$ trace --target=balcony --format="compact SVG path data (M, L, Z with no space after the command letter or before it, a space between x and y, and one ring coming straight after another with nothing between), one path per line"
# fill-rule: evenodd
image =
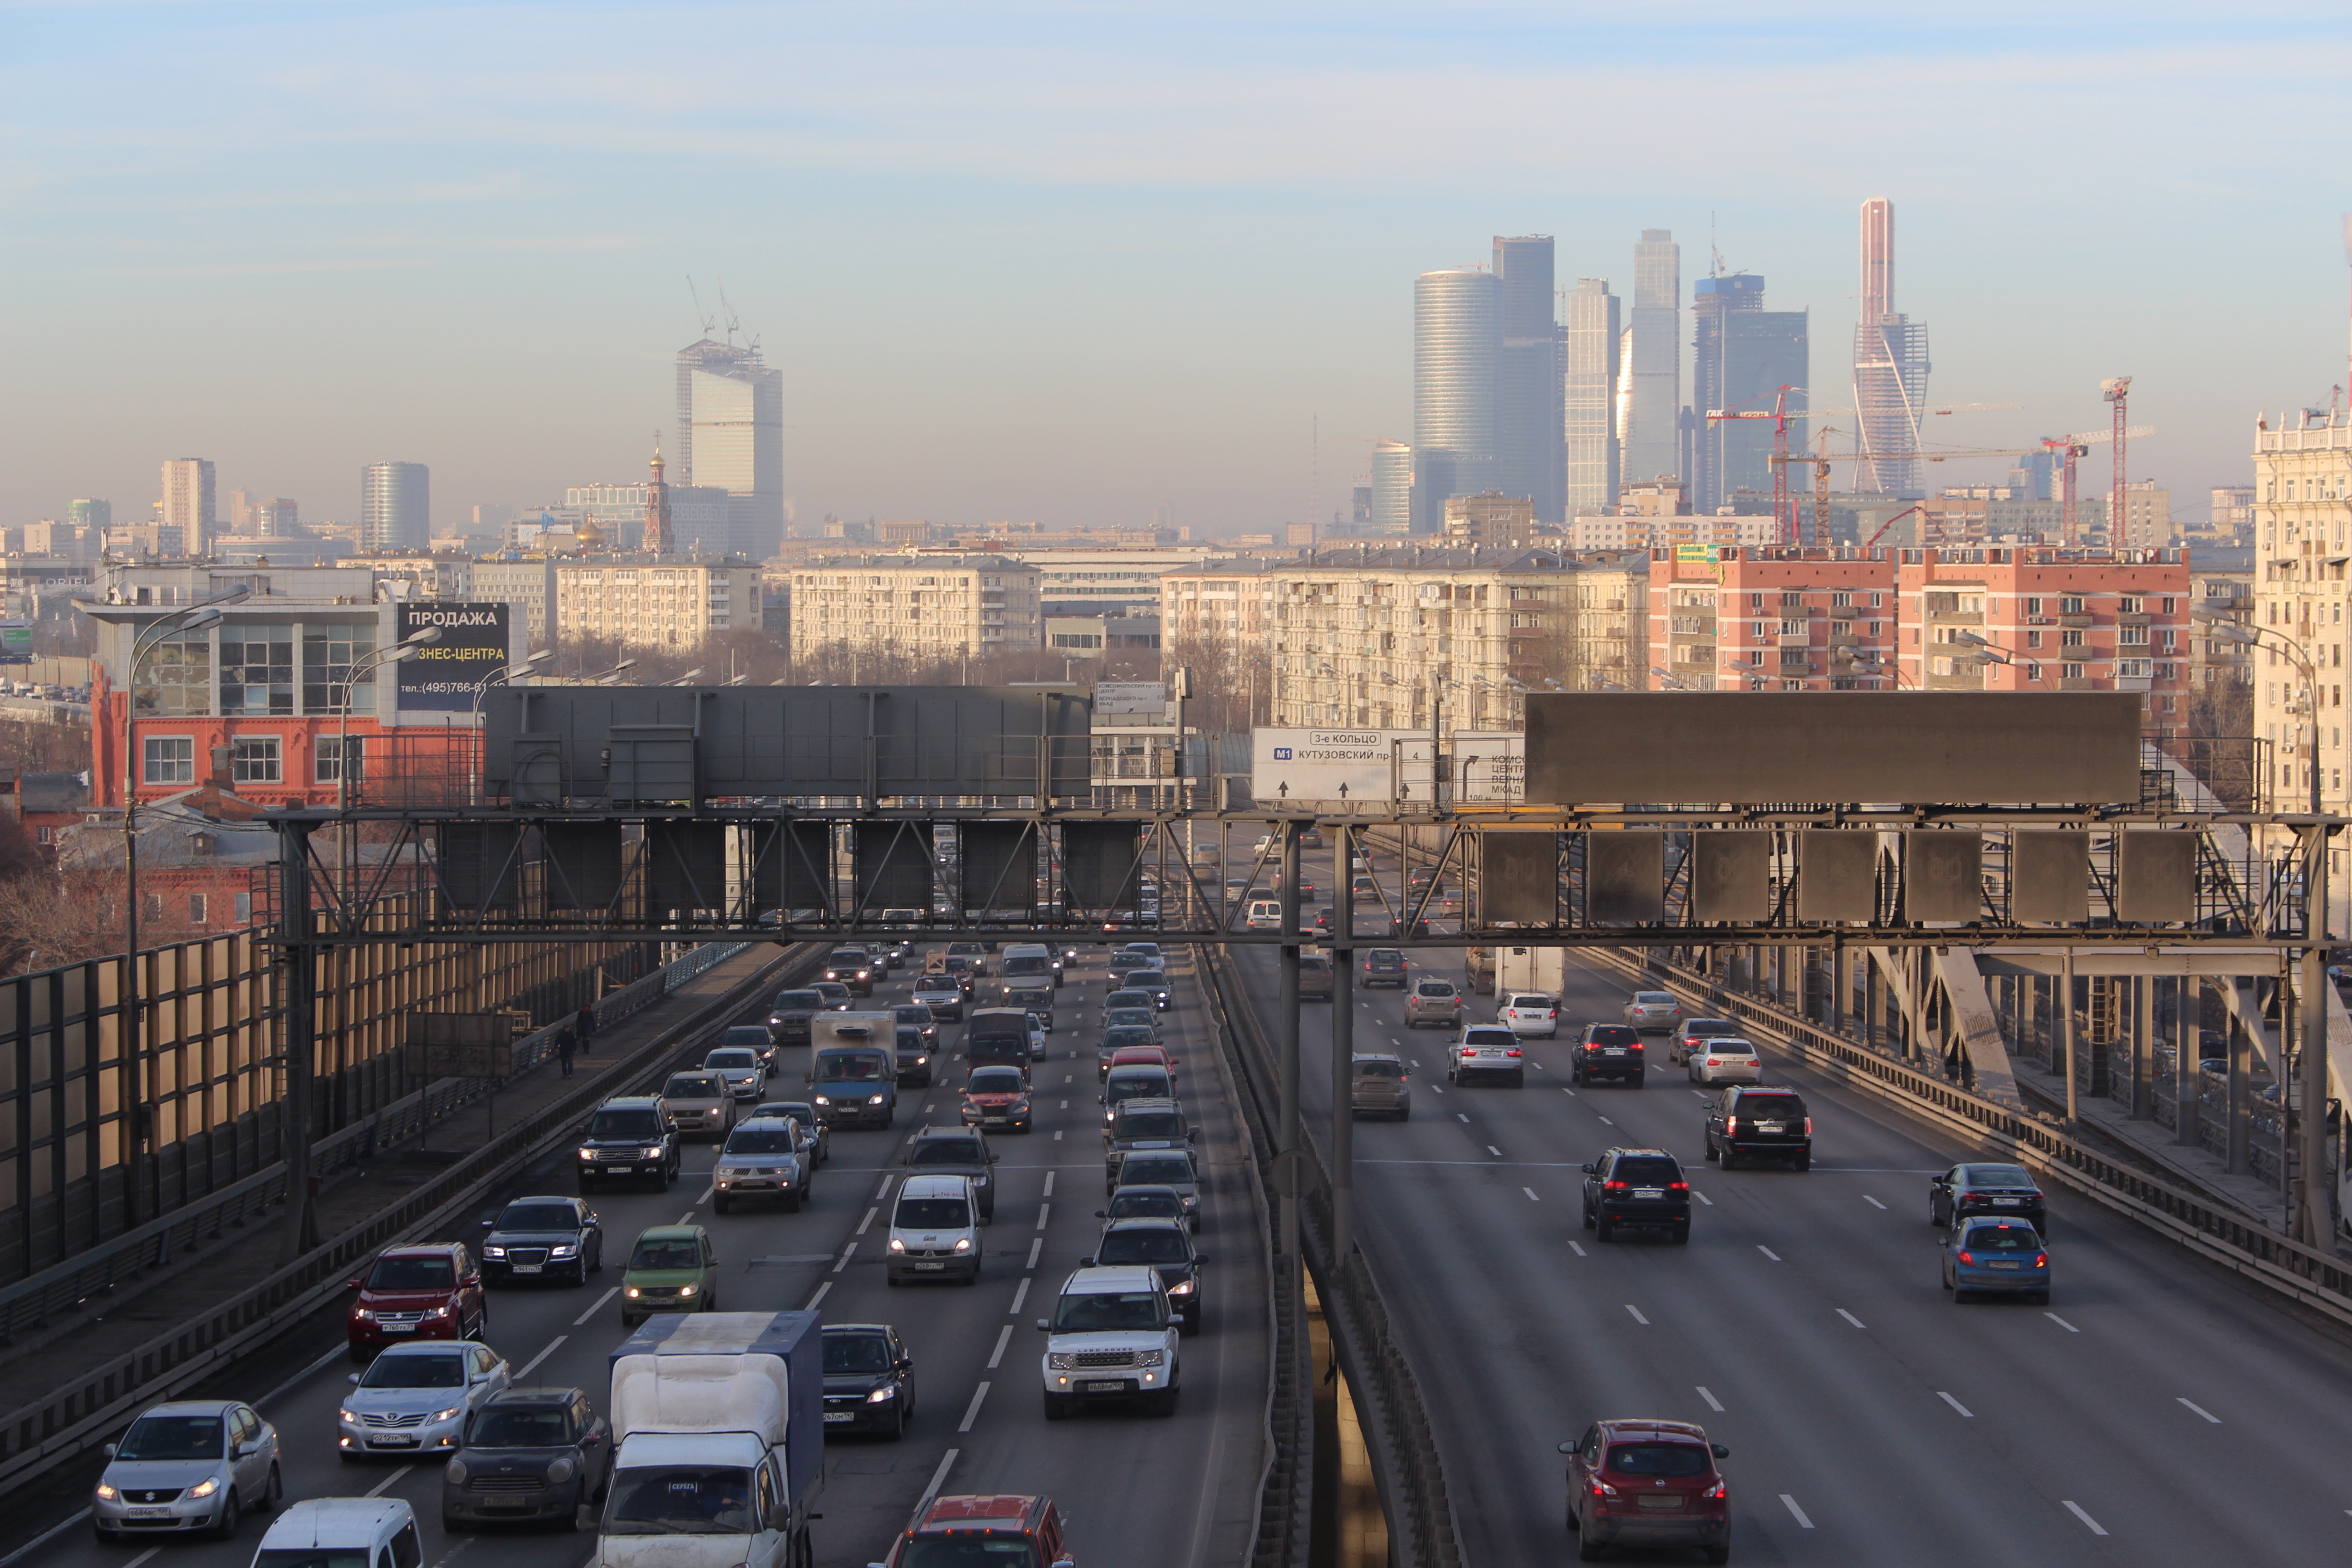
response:
M2152 616L2148 612L2121 612L2115 616L2115 623L2120 626L2144 626L2151 625Z
M2101 683L2097 678L2079 677L2063 677L2057 683L2060 689L2067 691L2088 691L2101 689Z
M2056 618L2058 624L2066 627L2086 628L2095 625L2095 617L2087 613L2075 612L2059 615Z
M1860 613L1854 605L1832 605L1826 613L1831 618L1840 620L1852 620Z
M1850 648L1858 646L1861 640L1860 635L1850 627L1842 626L1832 630L1829 638L1830 646L1834 648L1843 647Z
M1784 632L1777 635L1777 645L1783 649L1799 649L1810 647L1811 641L1810 630L1800 632Z

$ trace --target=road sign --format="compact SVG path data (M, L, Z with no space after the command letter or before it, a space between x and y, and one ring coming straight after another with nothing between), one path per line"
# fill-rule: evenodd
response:
M1429 801L1430 737L1428 731L1367 729L1254 729L1253 798L1262 806L1350 805Z

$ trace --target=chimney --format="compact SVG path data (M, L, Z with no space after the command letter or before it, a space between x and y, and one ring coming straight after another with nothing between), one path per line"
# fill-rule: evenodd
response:
M226 792L230 787L230 768L231 746L220 745L210 748L211 771L209 782L215 788Z

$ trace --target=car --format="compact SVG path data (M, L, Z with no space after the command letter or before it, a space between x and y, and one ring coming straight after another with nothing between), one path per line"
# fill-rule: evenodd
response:
M698 1132L721 1142L735 1121L736 1094L722 1074L715 1070L697 1068L673 1072L667 1080L661 1095L680 1133Z
M799 1121L785 1116L763 1120L755 1118L739 1123L721 1147L713 1169L712 1207L716 1214L728 1214L740 1203L775 1201L788 1213L799 1212L810 1195L815 1162L814 1137Z
M1668 1231L1676 1245L1688 1243L1692 1214L1688 1184L1676 1158L1666 1151L1646 1148L1612 1148L1594 1162L1583 1164L1582 1224L1601 1241L1612 1240L1620 1229L1659 1229Z
M1029 1026L1029 1057L1032 1062L1045 1060L1049 1055L1048 1034L1051 1023L1040 1018L1034 1011L1025 1013Z
M900 1440L916 1410L915 1361L895 1327L877 1323L833 1323L821 1330L824 1424L827 1438L845 1434L871 1434L893 1442Z
M899 1163L912 1174L958 1175L969 1179L982 1226L992 1224L995 1194L992 1170L998 1157L991 1151L985 1133L977 1128L960 1125L950 1127L926 1127L916 1131L909 1139Z
M1083 1402L1143 1399L1155 1415L1173 1415L1181 1389L1177 1314L1155 1268L1133 1266L1081 1268L1067 1278L1057 1295L1051 1319L1038 1319L1037 1328L1050 1336L1040 1363L1046 1419L1061 1420Z
M1316 910L1311 929L1318 939L1327 941L1335 927L1335 910L1333 906L1318 906Z
M1182 1147L1193 1142L1197 1136L1177 1100L1167 1097L1135 1096L1123 1099L1108 1108L1104 1130L1107 1171L1123 1153L1131 1149Z
M1738 1037L1719 1037L1695 1044L1686 1052L1687 1076L1692 1082L1706 1084L1738 1082L1762 1083L1763 1077L1760 1058L1753 1042Z
M1155 1016L1158 1010L1150 992L1121 986L1116 986L1106 993L1101 1007L1104 1022L1108 1023L1112 1013L1122 1010L1140 1010Z
M863 947L847 946L835 949L828 955L823 973L823 981L841 984L853 995L871 995L878 974L872 954Z
M459 1449L467 1420L511 1382L508 1363L487 1345L473 1340L448 1343L408 1343L387 1348L363 1373L350 1374L354 1388L344 1396L338 1415L338 1454L347 1462L376 1455L405 1458Z
M823 1166L830 1158L830 1129L818 1115L814 1105L806 1101L766 1101L755 1107L747 1120L783 1118L795 1121L810 1133L814 1163Z
M984 1258L973 1178L962 1174L929 1173L908 1176L899 1186L886 1238L886 1284L895 1287L915 1278L953 1279L969 1287L977 1284Z
M1066 1543L1063 1523L1050 1498L1023 1494L941 1496L920 1507L908 1528L894 1538L887 1559L868 1568L924 1568L925 1564L1003 1563L1008 1568L1036 1564L1045 1568L1076 1568Z
M1519 1037L1554 1038L1558 1030L1559 1005L1558 1000L1546 993L1520 991L1504 994L1498 1000L1496 1022L1509 1028Z
M1155 1062L1132 1062L1121 1065L1105 1078L1101 1098L1107 1124L1120 1104L1130 1099L1171 1100L1175 1097L1174 1080L1164 1066Z
M717 1262L714 1247L706 1229L697 1224L662 1225L642 1231L633 1247L622 1284L624 1326L633 1329L651 1315L662 1312L705 1312L717 1310Z
M765 1025L729 1026L719 1042L721 1047L751 1048L757 1053L763 1068L772 1068L775 1042Z
M1164 1068L1172 1080L1179 1068L1179 1061L1164 1044L1139 1045L1125 1046L1114 1052L1109 1062L1109 1068L1114 1070L1124 1066L1147 1064Z
M911 994L913 1002L925 1007L935 1020L961 1021L964 1013L965 993L960 981L953 975L941 972L927 973L916 980Z
M1597 1421L1579 1441L1559 1445L1569 1459L1566 1475L1568 1528L1578 1535L1579 1560L1598 1561L1611 1545L1701 1549L1711 1564L1729 1561L1731 1521L1727 1489L1715 1461L1730 1457L1727 1447L1709 1443L1703 1429L1688 1423L1642 1417Z
M877 922L887 927L902 929L919 928L926 924L929 917L923 910L912 907L889 907L879 910Z
M1579 1041L1570 1066L1571 1083L1583 1087L1605 1079L1630 1082L1638 1089L1645 1082L1646 1048L1638 1030L1627 1025L1587 1025Z
M491 1224L481 1247L481 1268L486 1283L509 1283L526 1279L556 1279L583 1288L589 1274L603 1269L603 1234L599 1216L582 1201L571 1196L531 1196L511 1200Z
M1181 1333L1196 1334L1201 1327L1202 1303L1200 1268L1208 1258L1197 1250L1181 1218L1136 1217L1107 1221L1092 1254L1081 1260L1081 1268L1139 1266L1155 1268L1179 1317Z
M707 1052L702 1065L705 1069L717 1072L722 1077L730 1092L738 1100L757 1100L765 1088L766 1075L758 1050L744 1047L721 1046Z
M1189 1212L1181 1191L1177 1187L1138 1183L1118 1188L1105 1209L1094 1211L1095 1218L1116 1219L1136 1217L1159 1217L1181 1221L1188 1217Z
M817 981L807 988L815 992L824 1002L824 1011L849 1011L855 1003L855 995L845 984L835 981Z
M1131 942L1123 944L1110 954L1106 964L1108 979L1114 983L1123 983L1123 977L1133 970L1156 970L1163 968L1161 949L1157 942Z
M1229 905L1242 902L1252 886L1250 880L1244 879L1228 879L1223 884L1224 901Z
M1158 1011L1168 1011L1172 1005L1172 993L1165 973L1156 969L1130 971L1124 978L1123 990L1143 992L1151 998L1151 1005Z
M1623 1010L1623 1023L1640 1032L1671 1032L1684 1016L1680 1005L1671 994L1658 991L1642 991L1635 993Z
M810 1019L818 1012L831 1010L832 1005L821 992L808 987L793 987L779 991L772 1001L766 1022L768 1033L775 1045L806 1045L810 1038Z
M582 1136L576 1150L577 1181L583 1196L601 1184L622 1179L650 1179L665 1192L682 1169L681 1134L667 1103L657 1096L625 1096L608 1100L597 1108Z
M2044 1195L2028 1171L2017 1164L1960 1163L1931 1179L1929 1193L1930 1223L1943 1227L1966 1215L1979 1213L2006 1217L2022 1217L2045 1237L2049 1233Z
M2047 1305L2051 1299L2051 1272L2047 1245L2040 1231L2023 1220L1975 1215L1962 1217L1943 1238L1942 1284L1958 1304L1977 1294L2022 1294L2036 1305Z
M464 1340L487 1331L487 1305L481 1274L463 1242L388 1247L378 1253L362 1274L346 1283L354 1295L347 1314L347 1341L351 1360L364 1363L374 1352L420 1340Z
M1127 1049L1140 1047L1159 1045L1158 1030L1138 1024L1118 1024L1106 1029L1097 1049L1098 1079L1106 1079L1115 1058Z
M1297 837L1297 842L1302 849L1320 849L1327 847L1326 837L1318 830L1311 827L1302 828Z
M1374 879L1370 874L1359 873L1351 877L1349 888L1351 903L1371 903L1379 901L1381 894Z
M117 1441L104 1446L105 1466L94 1489L90 1517L94 1534L100 1542L117 1542L126 1535L207 1532L225 1540L235 1536L242 1511L264 1511L279 1505L284 1496L278 1434L248 1405L237 1401L191 1400L162 1403L142 1413Z
M938 1020L928 1005L911 1003L896 1005L889 1008L896 1026L915 1028L922 1033L927 1049L936 1054L939 1044Z
M1050 948L1039 943L1012 943L1005 946L1000 960L999 976L1009 988L1018 980L1040 981L1057 989L1064 982L1064 963Z
M1107 1031L1112 1028L1130 1026L1147 1028L1150 1034L1150 1043L1160 1043L1160 1017L1156 1009L1147 1005L1105 1009L1100 1026Z
M449 1532L489 1523L541 1521L575 1529L580 1511L600 1500L609 1479L614 1447L607 1422L597 1415L586 1392L579 1387L509 1387L491 1396L466 1423L460 1453L444 1468L441 1504L442 1527Z
M1311 1001L1332 1002L1334 995L1334 972L1332 960L1328 954L1302 953L1298 961L1298 992L1301 1002Z
M1461 993L1449 980L1425 977L1413 983L1405 999L1404 1013L1406 1026L1413 1029L1433 1023L1446 1026L1459 1026L1462 1021L1464 1004Z
M964 1088L961 1113L964 1124L1028 1133L1033 1128L1031 1088L1026 1073L1019 1068L1000 1064L976 1068L970 1073Z
M946 958L968 960L971 975L983 978L988 973L986 956L989 947L978 942L957 942L950 943L946 951Z
M1447 1072L1449 1080L1460 1087L1476 1079L1499 1079L1515 1088L1525 1087L1525 1058L1516 1032L1501 1025L1475 1025L1465 1028L1447 1047Z
M1407 963L1402 952L1392 948L1372 948L1365 951L1360 961L1360 979L1363 987L1390 986L1402 990L1407 983Z
M1350 1090L1351 1115L1358 1119L1370 1115L1391 1115L1400 1121L1410 1119L1410 1075L1404 1059L1390 1053L1360 1052L1353 1055Z
M1119 1157L1108 1185L1108 1194L1115 1203L1120 1189L1132 1184L1173 1188L1182 1203L1187 1226L1197 1234L1201 1225L1198 1167L1195 1156L1189 1148L1171 1150L1132 1150Z
M1037 1017L1045 1031L1050 1032L1053 1026L1054 991L1049 980L1025 979L1018 982L1006 982L1002 988L1002 1005L1027 1012Z
M887 1047L867 1041L860 1026L854 1034L818 1047L814 1052L807 1080L811 1092L811 1103L820 1120L830 1125L887 1130L895 1123L898 1098L896 1045Z
M1255 931L1280 931L1284 923L1284 905L1280 899L1260 896L1248 899L1244 911L1244 928Z
M1718 1037L1738 1037L1743 1035L1742 1026L1735 1021L1722 1018L1685 1018L1675 1026L1669 1038L1667 1060L1679 1064L1685 1060L1691 1042Z
M934 1071L931 1051L919 1029L903 1026L894 1027L894 1051L897 1084L900 1087L929 1087L933 1081Z
M1728 1088L1708 1106L1706 1128L1706 1157L1728 1171L1744 1159L1765 1158L1788 1161L1799 1172L1810 1170L1811 1121L1802 1097L1794 1089L1759 1086Z

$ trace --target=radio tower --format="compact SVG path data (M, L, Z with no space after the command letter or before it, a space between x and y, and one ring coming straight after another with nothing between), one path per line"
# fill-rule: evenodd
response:
M650 555L664 556L672 552L673 546L670 510L664 476L664 460L660 454L658 431L656 432L654 453L651 458L642 551Z

